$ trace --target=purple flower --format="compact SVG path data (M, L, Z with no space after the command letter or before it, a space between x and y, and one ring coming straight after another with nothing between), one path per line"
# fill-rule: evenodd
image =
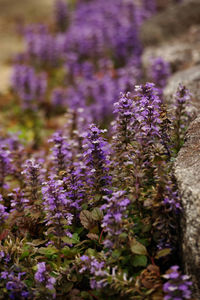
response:
M53 277L51 275L50 277L46 268L46 264L45 262L41 262L37 264L37 271L34 276L35 280L41 284L42 284L49 290L53 290L54 288L55 282L56 284L56 279Z
M35 276L35 280L40 282L40 283L45 281L45 278L46 266L45 262L40 262L42 263L38 263L37 268L37 273L36 271L34 278Z
M69 144L68 146L66 135L65 137L61 131L59 131L54 133L52 138L48 141L54 143L52 150L54 165L56 170L56 173L59 175L60 172L65 170L71 158L71 153L69 149Z
M161 138L161 127L162 121L160 117L162 111L161 106L162 102L158 96L158 92L153 83L147 83L144 85L136 86L135 89L137 99L134 106L134 116L135 120L134 121L135 125L136 137L140 142L145 141L150 144Z
M1 271L0 278L4 280L5 280L5 286L9 294L10 299L27 299L30 295L30 294L26 285L23 281L22 277L27 274L24 272L19 272L16 274L13 272L3 271L2 273Z
M48 181L43 184L42 191L44 202L44 209L46 213L46 219L47 225L50 225L53 229L54 234L59 237L63 236L67 234L67 230L64 229L64 226L73 224L72 223L73 216L71 213L70 207L71 203L70 199L68 199L65 191L63 187L63 183L61 180L57 180L52 177Z
M160 96L162 97L163 90L167 83L167 80L170 75L170 67L169 63L165 61L160 57L157 58L153 59L152 58L152 63L150 72L150 76L152 80L156 85L158 87L159 95Z
M54 107L64 107L66 104L66 95L65 90L64 90L60 88L57 88L52 91L51 100L51 102Z
M109 166L110 162L108 158L108 153L107 144L101 136L105 131L98 129L93 123L89 129L87 136L87 140L85 146L85 153L84 153L86 165L88 166L88 170L89 184L92 189L93 194L99 194L101 197L110 193L109 187L111 182L111 177L109 174Z
M3 190L3 189L8 187L5 182L6 176L12 173L12 165L11 154L10 150L8 150L7 146L2 143L4 142L1 142L0 151L0 188L2 192Z
M174 130L174 146L176 151L178 152L182 144L184 137L185 131L190 122L192 118L192 114L191 113L188 109L188 105L190 105L189 101L191 100L191 94L187 88L181 84L179 84L177 91L174 96L175 100L174 111L174 118L173 122Z
M68 24L68 19L69 15L68 14L68 10L67 3L65 1L61 0L56 0L55 5L55 20L56 26L59 31L65 31Z
M9 215L6 211L6 208L1 202L3 202L3 198L1 194L0 193L0 225L2 226L5 222L6 218L7 219Z
M62 60L62 36L58 35L54 36L50 34L46 26L42 25L34 25L27 27L25 34L26 50L26 54L27 58L36 64L42 66L47 67L49 66L54 67L59 65L60 60Z
M34 159L30 159L25 162L25 168L23 172L22 173L25 177L28 191L29 205L36 203L39 199L39 195L41 190L42 174L45 171L41 168L41 164Z
M66 193L67 198L70 200L70 207L74 210L79 212L81 208L81 204L87 199L86 188L86 181L85 179L86 167L84 163L80 161L81 162L71 162L66 171L66 173L67 173L63 179L63 181Z
M104 260L99 262L95 257L89 257L85 255L84 255L80 257L81 263L81 269L78 271L81 273L87 272L88 271L90 275L90 287L93 289L101 289L101 288L106 286L107 284L105 280L103 279L108 275L107 271L104 270L105 264Z
M15 211L15 210L19 212L22 212L25 208L29 202L28 198L27 200L26 198L23 191L20 190L20 188L15 188L17 189L14 189L12 193L9 194L9 195L11 198L11 212Z
M114 104L115 108L114 113L117 115L117 119L114 124L114 128L115 134L113 138L115 140L117 148L123 149L127 147L127 145L130 141L132 133L132 128L133 108L133 101L130 96L130 92L126 94L121 94L119 101Z
M125 197L125 192L123 191L119 191L114 193L113 193L111 198L107 197L106 199L108 203L103 206L103 208L105 211L105 215L103 219L102 226L104 229L104 231L108 233L108 234L104 243L105 246L110 248L111 247L116 243L118 242L118 237L123 231L123 226L122 228L123 221L127 216L126 212L127 208L127 207L130 203L130 200Z
M12 76L12 85L13 89L21 99L23 108L26 109L35 109L43 98L45 94L47 86L47 82L46 75L45 73L41 73L37 75L32 67L24 65L15 65L15 67Z
M172 266L163 277L168 280L163 286L163 290L166 295L165 295L164 299L167 300L189 299L191 298L191 292L190 288L192 284L192 282L187 280L189 279L189 277L185 275L181 275L181 274L179 270L179 266Z

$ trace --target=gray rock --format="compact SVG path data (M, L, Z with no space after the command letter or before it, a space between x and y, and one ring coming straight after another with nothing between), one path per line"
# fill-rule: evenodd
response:
M186 273L191 275L194 286L196 299L200 299L200 115L196 120L192 122L187 133L185 143L179 153L175 163L174 169L182 199L183 211L181 222L182 236L182 253L183 263Z
M176 91L179 84L180 83L184 84L192 93L192 100L190 109L197 114L200 110L200 65L194 67L184 70L185 71L180 71L171 76L165 89L164 90L164 97L170 102L172 101L172 97L173 95Z
M188 0L182 2L184 3L171 5L166 9L145 22L142 27L141 32L141 37L144 45L148 45L157 44L162 42L168 40L173 37L179 35L188 30L189 27L195 24L200 24L200 0Z
M142 60L144 68L148 70L150 63L152 57L162 57L166 61L170 63L172 73L200 64L200 26L198 25L193 26L179 37L174 39L169 43L169 41L161 44L156 46L158 47L152 46L145 48L142 56Z

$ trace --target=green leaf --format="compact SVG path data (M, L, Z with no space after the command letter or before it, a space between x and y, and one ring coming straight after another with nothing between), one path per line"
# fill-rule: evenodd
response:
M25 250L21 255L19 259L20 259L20 261L24 259L24 258L29 256L30 254L29 250Z
M78 249L74 248L70 248L66 246L61 250L62 255L63 253L65 257L69 259L74 257L78 252Z
M133 263L132 263L134 267L138 267L142 266L140 267L145 267L147 265L147 261L148 261L146 256L142 255L135 255L133 259Z
M78 233L74 233L72 236L72 243L75 244L79 243L80 241L80 239Z
M103 216L103 212L98 208L94 208L91 214L93 220L98 221L102 220Z
M117 249L115 249L112 253L112 257L115 258L119 258L121 254L121 251Z
M156 254L155 258L158 259L165 256L169 255L171 253L171 249L169 248L164 248L166 249L159 250Z
M89 228L93 225L93 221L92 217L91 212L90 212L87 210L83 210L82 212L81 210L80 217L81 224L85 227L83 228L89 229L91 229Z
M131 239L133 240L130 240L130 246L132 253L142 255L147 255L147 252L146 247L135 239Z
M76 244L80 242L80 239L77 233L75 233L71 236L73 237L71 238L67 236L61 238L64 243L71 244Z
M49 240L45 239L47 240L42 240L36 239L31 242L27 242L28 245L34 246L38 246L47 242Z
M96 256L97 253L95 249L89 248L86 250L86 254L89 256Z
M63 292L68 293L73 287L73 283L69 282L66 282L64 285L64 287Z
M54 254L58 253L58 251L56 247L52 246L52 247L50 246L48 247L42 247L38 249L38 252L41 254L43 254L47 256L50 256Z

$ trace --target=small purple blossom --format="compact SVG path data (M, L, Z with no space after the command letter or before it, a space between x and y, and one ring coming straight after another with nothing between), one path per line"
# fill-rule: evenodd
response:
M56 26L59 31L65 31L68 24L68 17L69 17L68 13L68 9L66 1L60 0L56 0L55 5L55 20Z
M40 283L40 284L44 284L45 286L48 290L53 290L54 288L55 282L56 284L56 279L53 277L51 275L50 277L46 268L46 264L45 262L41 262L37 264L37 272L36 272L34 277L36 281Z
M163 90L167 83L167 80L170 75L170 67L169 63L165 61L160 57L154 59L152 59L152 63L150 72L150 76L152 80L156 85L160 94L158 95L162 97Z
M0 223L1 227L5 222L5 221L8 217L9 215L10 214L6 212L6 207L2 204L3 202L3 198L1 194L0 195Z
M0 273L0 279L2 279L6 281L5 284L7 290L9 294L10 299L27 299L30 297L30 293L28 292L28 288L24 282L23 281L22 276L23 278L26 274L26 272L19 272L16 274L13 272L4 271Z
M82 261L81 268L79 271L80 273L84 273L88 271L90 274L90 287L93 289L100 289L106 286L107 284L108 283L104 280L106 276L107 278L108 272L104 270L105 264L104 260L99 262L95 257L90 257L86 255L84 255L80 257L81 263Z
M0 187L1 191L9 186L5 183L6 176L12 173L12 164L11 153L7 146L2 143L4 142L1 142L0 149Z
M62 226L70 225L72 224L73 216L71 213L70 207L71 203L70 199L68 199L65 191L63 187L63 183L61 180L57 180L52 177L48 181L43 184L42 191L44 202L44 209L46 214L46 218L47 225L49 225L54 228L53 229L54 234L59 237L67 234L67 231L63 229L65 228Z
M170 300L187 299L191 299L191 287L192 283L193 282L189 281L189 276L185 275L181 275L180 271L179 270L179 266L172 266L168 271L163 277L168 280L163 286L163 290L166 295L164 296L164 300Z
M11 212L16 211L20 212L24 211L24 210L27 205L28 202L29 204L29 200L27 199L26 198L23 191L20 190L20 188L15 188L17 189L14 189L12 193L9 194L9 195L11 198Z
M30 159L25 162L25 168L23 172L22 173L26 179L26 182L28 191L29 205L32 204L36 203L39 199L40 189L41 191L42 174L44 170L41 168L41 164L34 159Z
M106 198L107 202L102 208L105 210L105 215L103 219L102 226L104 229L104 231L108 233L108 234L105 241L104 242L105 246L110 248L115 244L113 243L117 243L119 234L123 233L123 226L122 228L123 221L127 216L126 212L127 208L130 203L129 199L125 197L125 192L123 191L119 191L114 193L113 193L111 198L108 197Z
M66 135L65 137L61 131L57 131L59 132L55 132L52 137L49 141L54 143L54 145L52 149L52 156L56 172L59 175L60 172L65 170L71 158L71 154L67 140Z
M15 65L15 67L12 76L12 85L13 89L17 94L22 102L22 105L24 109L35 109L41 101L42 101L46 91L47 85L47 81L46 74L44 73L36 74L35 70L31 67L26 65Z
M135 122L136 139L141 142L144 141L151 144L156 140L161 138L161 127L162 121L160 117L162 111L161 106L162 102L158 95L158 91L153 83L147 83L144 85L135 86L135 90L137 99L134 106L134 119L135 117L134 124Z
M101 136L105 131L100 129L93 124L92 124L89 129L87 136L87 140L85 146L85 151L84 153L86 165L88 166L89 183L95 193L100 194L101 196L105 195L110 194L109 188L111 181L111 177L109 174L109 166L110 162L108 158L108 151L107 144Z

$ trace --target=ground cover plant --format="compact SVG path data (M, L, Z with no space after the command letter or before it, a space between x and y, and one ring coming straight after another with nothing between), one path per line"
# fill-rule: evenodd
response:
M173 172L173 162L184 140L184 133L191 118L187 110L190 94L186 87L180 84L174 97L173 105L168 105L163 96L163 90L170 72L170 66L161 58L153 58L151 67L145 74L141 62L142 47L138 31L144 20L157 12L154 0L144 1L99 0L68 2L58 0L55 4L54 22L48 26L41 24L28 26L24 31L26 50L15 57L10 93L1 97L2 112L0 160L0 299L159 299L171 300L191 299L191 282L188 276L181 273L181 253L179 219L182 211L180 198Z

